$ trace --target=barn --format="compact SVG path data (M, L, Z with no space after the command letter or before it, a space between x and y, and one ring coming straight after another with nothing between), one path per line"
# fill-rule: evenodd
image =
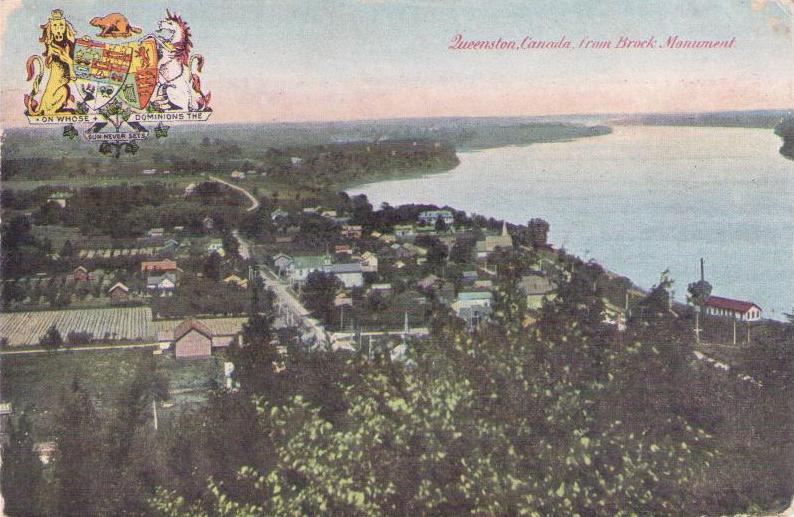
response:
M212 331L207 325L195 319L188 319L177 326L174 330L174 350L176 358L202 358L211 356L212 344Z

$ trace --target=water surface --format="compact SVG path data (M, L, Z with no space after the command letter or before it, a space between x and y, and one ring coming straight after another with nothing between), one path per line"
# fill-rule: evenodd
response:
M520 223L539 216L551 223L550 241L584 258L591 258L647 288L657 282L662 271L669 268L675 281L676 298L684 299L687 284L699 277L699 257L706 258L706 274L717 295L754 301L764 309L766 317L779 318L792 309L794 280L794 164L777 153L781 143L771 129L618 126L611 135L570 141L460 153L461 164L450 172L414 179L373 183L352 188L350 194L365 193L373 204L435 203Z

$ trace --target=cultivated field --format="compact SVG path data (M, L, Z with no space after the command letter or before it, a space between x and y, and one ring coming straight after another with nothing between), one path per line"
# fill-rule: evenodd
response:
M0 339L6 340L8 346L35 345L51 326L55 325L64 340L70 332L86 332L92 334L94 340L154 340L154 334L151 323L152 319L150 307L128 307L120 308L24 312L0 314Z

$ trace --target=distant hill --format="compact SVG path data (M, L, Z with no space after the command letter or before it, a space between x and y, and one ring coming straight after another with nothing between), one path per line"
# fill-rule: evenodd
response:
M750 110L744 111L705 112L699 113L655 113L622 115L611 118L611 122L615 124L632 124L670 126L697 126L722 127L766 128L770 129L774 128L784 119L794 116L794 110Z

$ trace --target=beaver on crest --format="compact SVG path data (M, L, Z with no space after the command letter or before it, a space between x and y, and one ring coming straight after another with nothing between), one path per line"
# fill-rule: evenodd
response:
M90 21L90 25L101 28L98 37L110 37L115 38L128 37L134 33L142 33L142 28L131 26L126 16L120 13L111 13L103 17L95 17Z

